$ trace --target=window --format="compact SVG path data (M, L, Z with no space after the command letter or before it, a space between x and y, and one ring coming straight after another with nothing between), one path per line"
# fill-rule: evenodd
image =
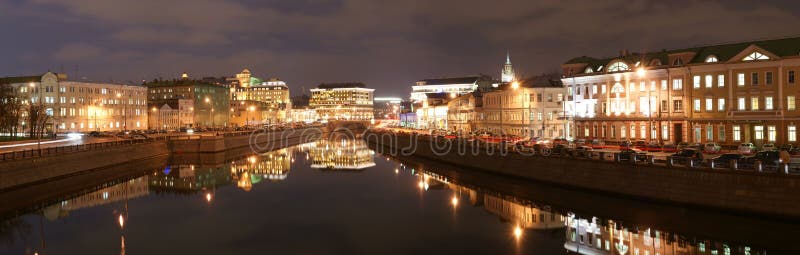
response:
M604 84L602 85L601 86L601 93L605 94L607 90L607 86Z
M669 126L665 124L663 124L662 127L662 139L665 140L669 140Z
M720 75L717 76L717 83L718 87L724 87L725 85L725 75L720 74Z
M622 139L626 138L627 134L626 130L626 126L623 125L622 127L621 125L621 129L620 138L624 138Z
M733 128L733 140L736 141L741 141L741 127L737 125L734 125Z
M696 88L700 88L701 84L700 86L701 81L701 77L696 75L697 76L693 76L693 88L698 89Z
M650 87L650 91L655 92L656 90L656 81L651 81Z
M771 59L767 56L757 51L756 51L743 58L743 61L748 61L763 60L767 60Z
M630 137L631 139L635 139L636 137L636 127L635 125L631 125L630 130Z
M739 111L743 111L746 110L746 102L744 97L739 97L737 101L737 108Z
M757 72L753 72L752 74L751 72L751 82L752 86L758 86L759 84L759 79L758 74Z
M791 142L796 142L797 140L797 129L795 125L792 125L788 126L788 133L787 131L788 141Z
M679 59L675 59L675 61L673 63L674 66L678 66L683 65L683 63L682 59L678 58Z
M615 125L611 125L611 137L612 139L616 137L616 127Z
M647 131L646 133L647 129L646 125L641 125L640 128L640 137L641 139L645 139L646 137Z
M773 101L771 96L767 96L766 98L765 96L765 110L773 110Z
M592 85L592 94L597 94L598 92L598 90L597 85Z
M612 93L623 93L625 89L624 88L620 83L617 83L612 87L611 92Z
M668 112L669 108L668 101L666 100L661 100L661 112Z
M713 139L713 125L711 125L709 124L706 128L706 137L707 141L712 141Z
M795 83L795 71L788 71L788 83L793 84Z
M702 136L702 131L700 126L695 126L694 129L694 142L701 142Z
M673 79L673 90L682 90L682 79Z
M713 99L711 98L706 98L705 103L705 109L708 113L709 112L713 111Z
M701 100L699 99L694 99L694 101L693 108L694 112L699 112L701 109Z
M776 126L772 125L771 124L768 128L767 133L768 141L773 142L777 141L776 140Z
M682 104L682 100L673 100L673 111L676 112L682 112L683 110Z
M630 70L629 66L623 62L619 61L612 64L608 67L608 72L615 72L626 71Z
M668 88L668 84L667 80L661 80L661 89L662 91L666 91Z
M752 97L751 100L751 110L756 111L754 110L759 110L759 98L757 97Z
M795 102L795 96L787 96L787 110L795 110L796 105Z
M713 63L718 62L718 58L714 55L709 55L705 60L706 63Z
M764 138L764 126L758 125L759 126L754 126L754 134L755 140L763 140Z
M593 69L590 67L586 67L586 68L584 72L585 73L593 73Z
M712 88L713 86L713 76L711 75L706 75L705 78L705 87L708 88Z
M725 99L723 98L719 98L718 101L718 111L725 111Z
M737 85L740 86L744 86L745 84L745 77L744 73L738 73L737 76Z
M771 72L765 72L765 84L768 85L772 85L773 83L773 73Z
M723 124L719 126L718 135L718 137L720 142L724 142L726 140L725 131L725 125Z

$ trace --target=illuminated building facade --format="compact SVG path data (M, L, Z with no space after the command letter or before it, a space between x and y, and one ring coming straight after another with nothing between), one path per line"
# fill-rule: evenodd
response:
M417 81L412 88L410 98L413 103L421 103L429 98L432 94L446 94L455 97L470 93L482 86L486 87L487 85L492 83L492 79L490 76L480 75L474 75L476 76L454 77L448 78L426 79Z
M482 94L478 92L474 92L457 97L451 100L447 104L447 126L449 130L455 131L461 133L469 133L475 131L477 124L476 119L477 109L482 107Z
M183 99L193 100L193 104L190 108L192 113L191 127L217 127L228 126L230 109L229 100L229 91L225 87L207 83L197 80L192 80L187 77L176 80L161 80L145 83L147 87L147 100L148 107L151 111L160 109L165 105L179 105L178 100Z
M150 129L167 130L176 130L182 128L186 128L194 126L194 100L190 99L176 99L165 101L161 107L157 107L151 108L148 121Z
M22 109L28 109L27 105L34 104L40 104L44 106L46 114L50 117L45 126L48 132L77 132L100 131L134 130L147 128L147 91L145 87L119 84L89 82L69 81L66 75L48 72L40 76L6 77L0 79L0 86L10 86L25 100ZM27 127L27 112L23 112L20 124L23 131Z
M565 89L557 77L543 75L510 83L500 84L496 89L482 93L482 107L477 109L476 118L476 129L480 131L486 131L498 134L507 134L521 136L548 138L565 137L570 127L567 124L565 113Z
M333 83L331 84L321 84L315 89L311 89L311 96L309 104L310 108L315 110L320 118L324 120L344 120L365 121L372 120L374 116L373 107L373 95L374 89L369 89L362 83Z
M507 55L506 61L503 66L501 73L501 82L506 83L507 83L511 82L515 80L515 75L510 59L510 55L508 52Z
M374 119L387 120L397 120L402 109L402 98L386 97L375 97L374 100Z
M309 155L312 161L311 168L318 168L336 170L362 170L375 165L373 157L375 152L368 148L366 142L360 139L352 140L347 140L335 141L322 139L315 142L308 150Z
M696 143L714 142L732 145L750 141L758 145L768 143L797 143L797 126L800 122L800 114L797 110L796 99L800 92L795 77L800 68L800 38L780 39L705 46L648 53L630 53L624 50L619 57L600 59L585 57L574 58L562 65L563 81L568 88L571 113L574 117L576 136L581 138L617 141L626 140L642 140L669 143L687 142Z

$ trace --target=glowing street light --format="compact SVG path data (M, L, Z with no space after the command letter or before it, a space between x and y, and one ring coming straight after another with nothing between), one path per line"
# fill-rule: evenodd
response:
M518 81L515 81L511 83L512 90L513 89L518 89L520 85Z
M521 238L522 234L522 228L519 225L515 226L515 227L513 231L514 236L518 239Z
M206 201L210 203L212 199L212 197L211 193L206 193L205 197Z
M124 228L125 221L123 216L121 213L118 218L118 221L120 228Z
M453 196L451 200L451 204L455 207L458 205L459 201L457 197L455 196Z
M639 67L641 68L638 68L636 72L637 76L641 78L645 76L646 72L644 68L643 67Z

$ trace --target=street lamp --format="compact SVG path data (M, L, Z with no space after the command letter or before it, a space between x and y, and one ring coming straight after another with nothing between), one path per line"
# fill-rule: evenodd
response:
M252 119L251 120L251 123L255 121L255 117L251 115L254 113L255 107L251 105L248 109L249 113L248 114L248 118Z
M153 117L157 118L157 122L156 131L160 125L160 116L158 116L157 111L158 111L157 107L154 106L152 109L153 114L157 116L155 116Z
M210 126L213 126L213 116L212 114L213 110L213 106L209 97L206 97L205 100L205 102L209 104L209 109L210 107L209 114L209 118L211 119L212 125Z

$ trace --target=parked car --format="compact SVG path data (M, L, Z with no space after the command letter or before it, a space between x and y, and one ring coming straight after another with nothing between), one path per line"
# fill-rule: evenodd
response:
M700 143L692 143L694 144L690 144L687 148L694 149L701 151L704 149L704 145Z
M88 136L93 137L102 137L102 134L100 132L96 131L92 131L88 133Z
M763 145L762 146L762 150L765 151L773 151L777 150L777 148L774 144L770 143L768 143Z
M662 146L662 151L665 152L677 152L678 150L677 146L675 144L669 143Z
M586 145L586 139L578 139L575 141L575 145L578 146L582 146Z
M782 160L778 151L760 151L751 156L744 157L739 161L746 164L753 164L757 161L761 161L763 165L768 166L778 166L784 160Z
M751 143L743 143L739 146L738 150L740 153L745 154L750 154L755 153L756 149L756 147Z
M604 148L605 144L602 140L595 139L591 141L591 147L594 149L600 149Z
M712 161L715 167L726 168L730 168L731 166L730 162L735 159L737 162L743 158L744 156L738 153L726 153L712 159Z
M573 152L573 156L577 157L586 158L590 158L592 154L593 148L589 146L578 146L571 152Z
M630 161L635 158L638 161L642 161L647 160L647 155L645 152L638 149L632 148L624 148L626 149L621 149L619 153L618 154L618 159L620 162L625 161Z
M719 144L711 142L704 144L704 149L702 150L706 153L719 153L721 149L721 147Z
M633 147L640 150L645 150L647 149L647 145L646 141L642 140L638 140L633 143Z
M701 151L697 149L692 148L688 148L686 149L680 150L680 151L671 155L671 157L678 158L684 158L699 159L703 159L703 155Z
M686 142L681 142L676 145L676 150L679 151L685 149L689 147L689 144Z
M632 147L633 143L631 141L628 140L620 142L619 146L620 150L625 149L629 149L634 147Z
M646 148L646 151L653 152L658 152L662 151L662 146L657 142L653 141L649 143Z

